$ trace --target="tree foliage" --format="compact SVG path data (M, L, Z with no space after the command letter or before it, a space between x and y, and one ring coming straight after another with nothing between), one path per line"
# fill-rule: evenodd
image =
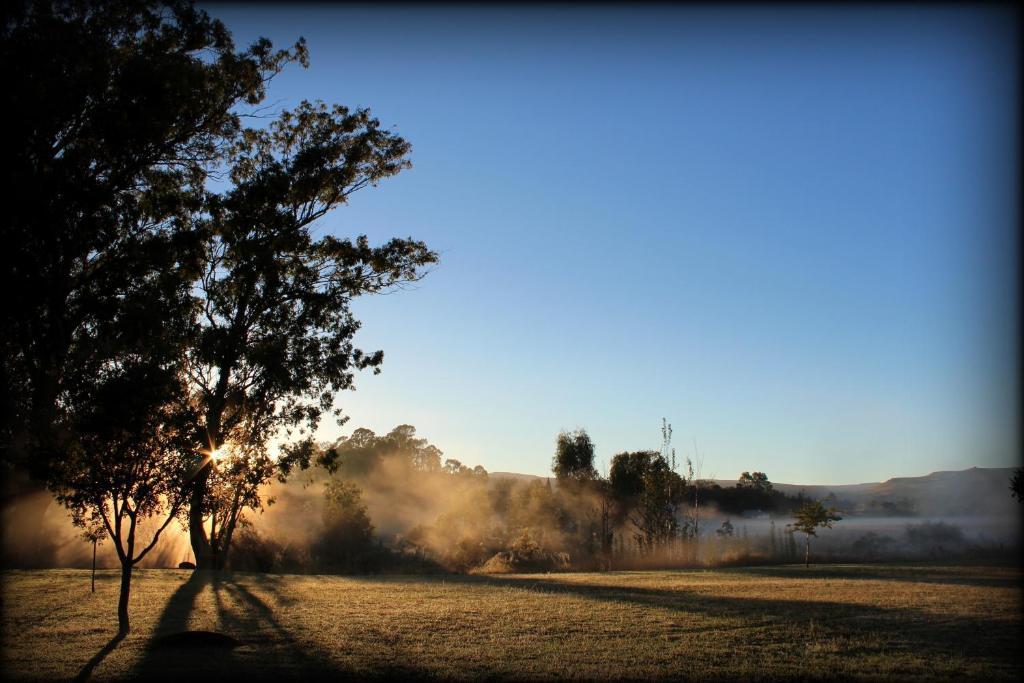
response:
M757 492L770 493L773 489L772 485L765 473L761 472L754 472L752 473L743 471L737 481L736 487L743 489L750 489Z
M208 199L201 273L194 286L197 314L187 361L190 398L200 418L195 425L198 441L217 449L221 444L244 444L231 499L257 502L255 489L270 478L266 463L273 460L284 477L296 466L307 467L314 452L311 436L323 414L331 411L336 393L353 388L354 372L368 368L378 373L384 352L365 352L353 346L352 339L360 325L350 311L350 301L357 296L384 292L419 279L437 255L413 239L395 239L374 248L363 235L354 239L313 235L313 224L354 193L408 167L409 144L381 127L366 111L302 102L296 110L284 112L265 129L244 129L235 139L228 156L232 187ZM222 566L228 548L212 544L203 521L217 505L205 474L198 477L190 507L189 528L198 566ZM268 443L277 436L287 441L275 461L268 454ZM227 542L245 503L226 519L223 538Z
M59 2L37 1L6 4L0 42L9 105L4 138L4 183L9 197L0 225L4 246L3 287L10 295L0 305L0 381L4 386L0 437L3 462L50 486L81 526L103 523L123 563L119 623L127 631L127 599L132 568L156 540L136 546L136 529L147 516L165 515L165 526L181 501L181 486L195 442L187 426L191 406L181 390L182 333L192 313L189 289L202 254L195 216L203 204L207 177L241 130L241 110L262 100L267 81L290 61L306 62L302 41L291 50L277 51L264 39L238 52L224 26L185 0L156 3L135 0Z
M126 347L153 334L160 327L161 315L135 316L139 299L132 294L141 282L172 292L186 286L196 261L196 242L190 217L202 201L203 185L213 163L241 128L239 108L261 101L267 81L290 61L306 61L303 43L288 51L276 51L263 39L238 52L224 26L184 0L152 3L139 0L60 2L36 1L6 5L0 43L8 102L4 141L4 183L9 200L0 223L4 246L3 289L18 295L4 297L0 310L2 357L0 381L5 386L2 425L3 460L14 466L29 468L36 480L47 481L49 464L62 457L75 433L66 424L69 395L79 385L100 381L106 363Z
M816 536L817 528L831 528L833 523L842 519L836 512L834 508L827 508L819 501L807 501L794 514L794 522L788 526L794 530L805 534L805 562L809 567L810 549L810 536Z
M637 451L616 454L612 459L609 474L610 483L613 494L620 501L627 502L634 501L642 492L644 488L644 475L654 457L658 455L656 451Z
M323 514L324 531L316 550L317 559L324 568L338 570L346 570L357 569L360 557L371 544L374 528L361 497L361 492L358 486L351 482L333 478L326 481L324 493L325 503Z
M594 466L594 444L585 430L581 429L572 432L564 431L559 434L556 440L556 451L552 461L552 470L559 481L592 481L598 479L598 473Z
M174 400L181 389L174 362L164 364L154 350L161 348L157 340L152 340L148 352L138 351L106 366L102 381L83 386L76 395L71 424L77 439L49 469L50 485L59 501L69 509L73 523L95 539L99 527L111 538L122 568L118 613L120 633L129 632L128 600L133 567L151 551L186 499L192 442L189 422ZM147 538L139 537L140 523L152 518L158 519L158 528Z
M443 470L442 461L443 452L424 438L417 437L415 426L404 424L396 427L387 434L378 437L371 429L357 428L350 436L339 439L325 454L323 460L330 470L338 469L345 477L362 477L375 470L386 461L397 462L413 470L424 472L439 472Z
M618 504L620 515L627 513L634 528L634 539L642 549L651 550L663 545L679 534L681 529L677 515L678 506L683 502L685 493L685 482L671 467L670 462L658 451L622 452L613 457L610 472L610 489Z

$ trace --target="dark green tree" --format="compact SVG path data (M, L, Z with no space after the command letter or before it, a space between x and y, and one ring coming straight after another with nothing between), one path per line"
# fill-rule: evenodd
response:
M612 493L616 500L625 505L633 503L643 491L644 485L644 476L652 460L658 453L654 451L622 452L613 456L610 468L609 477Z
M305 61L306 51L301 41L292 51L273 51L269 42L261 39L244 51L236 51L226 27L186 1L146 2L140 0L16 1L5 4L0 45L8 104L3 137L3 182L8 199L0 223L3 245L2 287L8 294L0 305L0 383L4 387L0 420L0 459L38 482L49 481L49 467L72 447L75 433L67 427L69 397L81 385L102 381L105 365L137 340L153 335L160 316L135 319L129 326L122 317L126 294L137 282L160 278L171 291L190 278L198 244L189 217L200 201L206 177L230 138L240 129L240 113L263 98L267 81L289 61Z
M773 487L766 474L762 472L756 472L750 473L745 471L740 476L735 487L740 488L749 489L761 493L768 493L772 491Z
M312 235L315 223L357 191L408 168L409 144L383 129L367 110L303 102L295 111L286 111L264 129L245 129L237 136L229 153L231 187L206 202L203 266L194 286L197 314L187 358L191 405L200 417L194 425L198 443L214 451L227 443L237 456L228 486L211 487L212 466L196 477L187 520L197 568L221 568L229 550L231 535L244 509L260 507L259 487L275 475L283 479L295 467L307 467L316 452L311 436L323 414L330 412L345 422L333 405L337 392L354 388L354 372L368 368L378 373L384 352L365 353L351 344L360 324L351 313L350 301L357 296L389 291L423 277L423 267L437 258L422 242L397 238L374 248L363 235L354 239ZM207 526L217 509L228 511L215 538ZM269 453L269 444L276 437L284 442L276 459Z
M805 533L805 566L809 567L810 547L810 536L816 536L816 528L832 528L833 523L842 519L833 508L827 508L819 501L807 501L794 513L795 521L788 526L791 530Z
M585 430L579 429L571 432L564 431L559 434L556 440L556 451L552 461L552 470L559 482L567 482L594 481L599 477L594 465L594 444Z
M374 528L361 497L361 491L355 483L333 478L325 484L325 504L323 512L323 534L315 550L319 563L330 569L351 570L355 569L361 554L371 545Z
M679 535L680 528L676 514L679 505L684 501L685 483L681 477L671 469L670 464L660 453L656 453L649 461L642 475L642 488L630 519L635 529L634 537L643 552L649 552L664 546Z

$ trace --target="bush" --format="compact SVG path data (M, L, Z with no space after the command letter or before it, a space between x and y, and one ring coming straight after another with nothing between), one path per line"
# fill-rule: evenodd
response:
M562 552L549 552L543 549L531 536L527 528L512 544L507 551L498 552L475 571L482 573L498 574L503 573L519 573L561 571L569 568L570 561L569 554Z

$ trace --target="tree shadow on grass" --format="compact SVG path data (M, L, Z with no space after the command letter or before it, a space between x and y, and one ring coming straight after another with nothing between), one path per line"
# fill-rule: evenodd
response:
M979 617L940 616L915 608L886 607L835 601L778 599L754 597L717 596L685 589L668 589L580 583L547 578L478 576L446 577L446 581L514 588L548 594L560 594L624 606L640 606L664 609L699 619L693 627L683 622L672 629L672 635L702 634L764 628L784 643L788 643L794 625L814 625L817 639L833 637L886 636L886 649L906 651L931 658L945 659L954 653L963 658L993 661L1019 671L1024 663L1024 659L1017 645L1023 633L1020 619L1010 620ZM732 625L710 626L703 618L733 621Z
M83 683L89 680L94 670L116 647L127 635L125 632L118 632L114 637L89 660L76 676L74 680L77 683Z
M724 569L729 573L787 579L863 580L1005 588L1022 588L1022 576L1018 567L1008 565L983 568L987 575L978 575L977 568L963 569L945 566L940 567L921 565L893 566L889 565L879 566L867 564L852 565L784 566L762 566Z
M280 591L281 578L268 575L248 575L241 577L225 572L195 572L170 598L154 630L153 638L139 663L129 674L132 679L163 681L211 680L216 678L247 681L308 679L315 680L412 680L429 678L425 672L397 662L375 671L353 671L332 660L328 653L315 651L314 644L303 641L280 618L294 602ZM219 624L218 631L242 642L238 648L193 648L155 647L162 637L187 630L189 620L200 594L207 589L211 591ZM345 648L345 643L338 643L337 648Z

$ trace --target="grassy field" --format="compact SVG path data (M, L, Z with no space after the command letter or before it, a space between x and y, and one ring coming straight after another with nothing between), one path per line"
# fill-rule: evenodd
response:
M182 681L370 677L524 678L865 679L1018 679L1024 671L1018 650L1022 632L1021 572L1017 568L871 565L796 567L502 576L359 577L227 574L216 580L197 578L185 570L138 570L132 601L133 633L111 646L115 625L117 573L101 572L95 596L89 592L89 572L77 570L12 571L2 574L3 664L5 679L169 679ZM186 629L216 630L236 637L243 645L232 650L152 648L153 637Z

